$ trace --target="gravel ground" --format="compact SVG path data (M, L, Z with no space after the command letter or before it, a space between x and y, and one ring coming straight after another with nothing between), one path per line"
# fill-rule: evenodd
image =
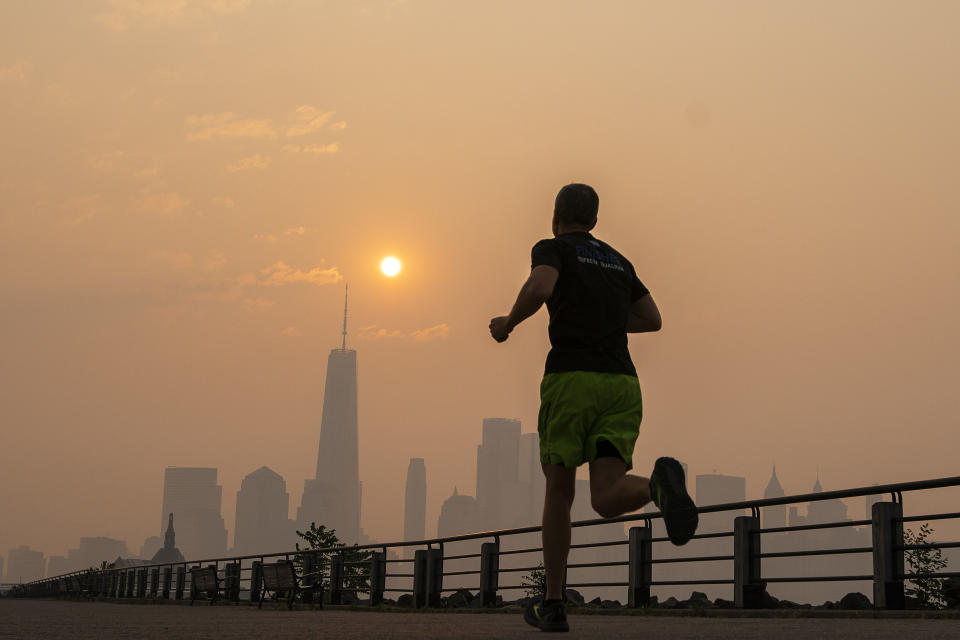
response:
M4 600L0 600L0 638L87 639L135 638L154 639L194 638L198 639L265 638L269 640L319 638L539 638L538 632L524 624L520 615L501 613L403 613L372 611L325 610L319 611L272 609L258 610L251 606L156 605L46 600ZM896 619L717 618L645 616L570 615L571 638L732 639L851 639L862 638L901 640L917 638L932 640L960 638L960 620Z

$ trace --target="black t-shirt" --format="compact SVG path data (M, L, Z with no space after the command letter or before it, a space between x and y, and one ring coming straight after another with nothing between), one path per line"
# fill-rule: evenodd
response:
M560 272L553 293L546 303L550 315L549 335L552 348L547 356L545 373L572 371L591 371L637 375L629 353L626 330L630 304L650 293L637 276L631 263L616 250L585 232L572 232L538 242L532 249L532 267L549 264Z

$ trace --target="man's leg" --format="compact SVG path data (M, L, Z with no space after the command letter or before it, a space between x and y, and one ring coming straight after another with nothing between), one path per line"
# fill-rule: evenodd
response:
M570 511L574 498L576 469L554 464L543 463L542 466L546 481L545 499L542 524L542 540L546 581L546 599L562 599L563 580L571 539L571 526Z
M590 463L591 502L594 509L600 516L607 518L615 517L639 509L651 500L648 478L627 474L627 465L622 459L614 457L601 457Z

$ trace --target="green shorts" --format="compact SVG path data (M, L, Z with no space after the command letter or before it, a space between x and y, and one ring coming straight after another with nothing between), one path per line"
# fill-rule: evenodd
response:
M632 468L632 455L642 416L642 398L638 379L631 375L583 371L545 374L541 384L541 404L538 420L538 428L541 462L574 468L597 459L597 440L606 440L616 449L628 469Z

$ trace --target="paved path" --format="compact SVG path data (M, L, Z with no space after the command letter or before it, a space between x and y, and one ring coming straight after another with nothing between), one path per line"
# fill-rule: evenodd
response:
M265 638L269 640L322 638L327 639L368 638L541 638L540 632L525 625L519 614L495 613L401 613L333 610L313 611L260 610L247 606L197 606L125 604L44 600L4 600L0 600L0 638L87 639L139 638L168 640L187 637L203 639ZM960 620L864 619L702 618L687 617L576 615L569 616L572 632L564 638L735 639L855 639L860 638L901 640L917 638L932 640L960 639Z

